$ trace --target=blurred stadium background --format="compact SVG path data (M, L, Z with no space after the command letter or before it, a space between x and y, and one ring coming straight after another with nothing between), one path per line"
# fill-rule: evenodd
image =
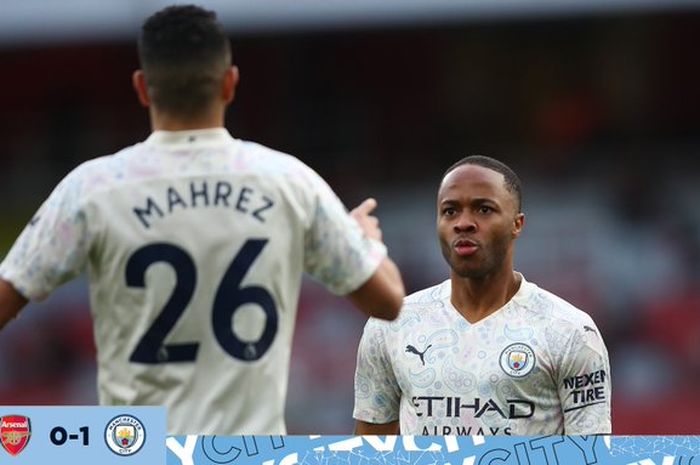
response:
M700 1L646 0L461 0L211 1L201 3L218 11L229 30L243 78L227 123L233 134L295 154L321 173L350 207L368 195L378 197L386 242L402 269L410 292L442 280L447 274L434 237L434 196L442 171L456 159L474 153L492 155L512 165L523 179L526 228L517 248L517 267L527 278L575 303L594 316L607 342L612 360L614 434L700 434L700 123ZM131 93L130 74L137 65L135 36L142 19L167 3L161 1L3 0L0 28L0 188L1 200L0 257L53 187L76 164L146 138L149 132L147 115ZM32 304L0 337L0 404L91 404L96 402L94 352L85 278L62 288L42 304ZM300 304L287 408L289 433L349 433L352 428L352 385L355 351L364 317L311 282L305 282Z

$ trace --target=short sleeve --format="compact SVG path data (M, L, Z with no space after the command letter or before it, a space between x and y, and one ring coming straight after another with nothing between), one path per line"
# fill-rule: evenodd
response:
M309 180L312 188L311 219L309 228L305 236L305 271L324 284L332 292L339 295L345 295L357 289L371 277L387 253L386 248L381 242L366 238L357 222L350 216L340 200L328 185L316 174L311 172Z
M365 327L358 350L354 386L354 406L353 417L358 420L378 424L388 423L399 419L401 392L390 362L384 334L381 327L389 323L370 318Z
M29 222L12 247L0 266L0 277L11 283L26 298L34 300L42 300L56 287L78 275L82 271L88 253L89 241L85 213L82 207L80 198L82 183L78 170L74 170L58 185Z
M558 391L563 411L565 435L611 434L611 385L608 353L600 333L594 322L591 320L574 329L561 362L558 380Z

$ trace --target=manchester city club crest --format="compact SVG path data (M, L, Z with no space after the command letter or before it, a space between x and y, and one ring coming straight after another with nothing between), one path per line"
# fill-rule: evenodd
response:
M516 343L508 346L504 349L500 356L500 365L504 372L511 377L520 378L529 374L535 366L535 357L534 352L527 344L521 343Z
M5 450L12 456L16 456L24 450L29 441L31 433L31 425L28 417L19 415L7 415L0 418L0 442Z
M145 441L145 430L141 421L131 415L122 415L111 419L105 430L105 441L110 450L116 454L124 456L133 455L141 449Z

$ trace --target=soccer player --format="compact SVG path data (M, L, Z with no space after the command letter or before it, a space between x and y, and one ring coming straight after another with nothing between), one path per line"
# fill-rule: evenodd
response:
M469 435L540 435L563 434L580 435L611 433L610 400L610 371L607 351L600 333L590 316L560 298L530 282L513 269L514 246L526 220L521 210L521 184L515 173L501 162L485 156L469 156L456 163L444 174L437 197L437 232L443 256L451 268L450 278L440 284L415 293L406 298L398 319L390 323L371 318L366 325L359 349L355 380L356 434Z
M103 405L167 405L169 434L285 434L284 411L291 346L302 273L308 272L334 293L345 295L365 313L388 320L396 317L405 293L398 269L387 256L376 217L370 215L377 202L370 198L349 214L325 181L298 159L254 143L233 138L223 126L225 109L233 100L240 73L231 63L230 44L214 13L194 6L168 7L145 20L138 44L142 69L133 73L133 84L140 102L149 109L153 132L146 141L80 165L63 179L23 231L0 266L0 328L31 299L39 300L86 268L89 272L91 305L97 350L99 399Z

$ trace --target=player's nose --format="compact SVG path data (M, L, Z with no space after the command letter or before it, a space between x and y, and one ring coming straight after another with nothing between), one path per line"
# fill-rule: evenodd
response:
M478 226L475 220L472 215L467 212L462 212L456 220L454 224L454 231L459 233L466 232L476 232Z

